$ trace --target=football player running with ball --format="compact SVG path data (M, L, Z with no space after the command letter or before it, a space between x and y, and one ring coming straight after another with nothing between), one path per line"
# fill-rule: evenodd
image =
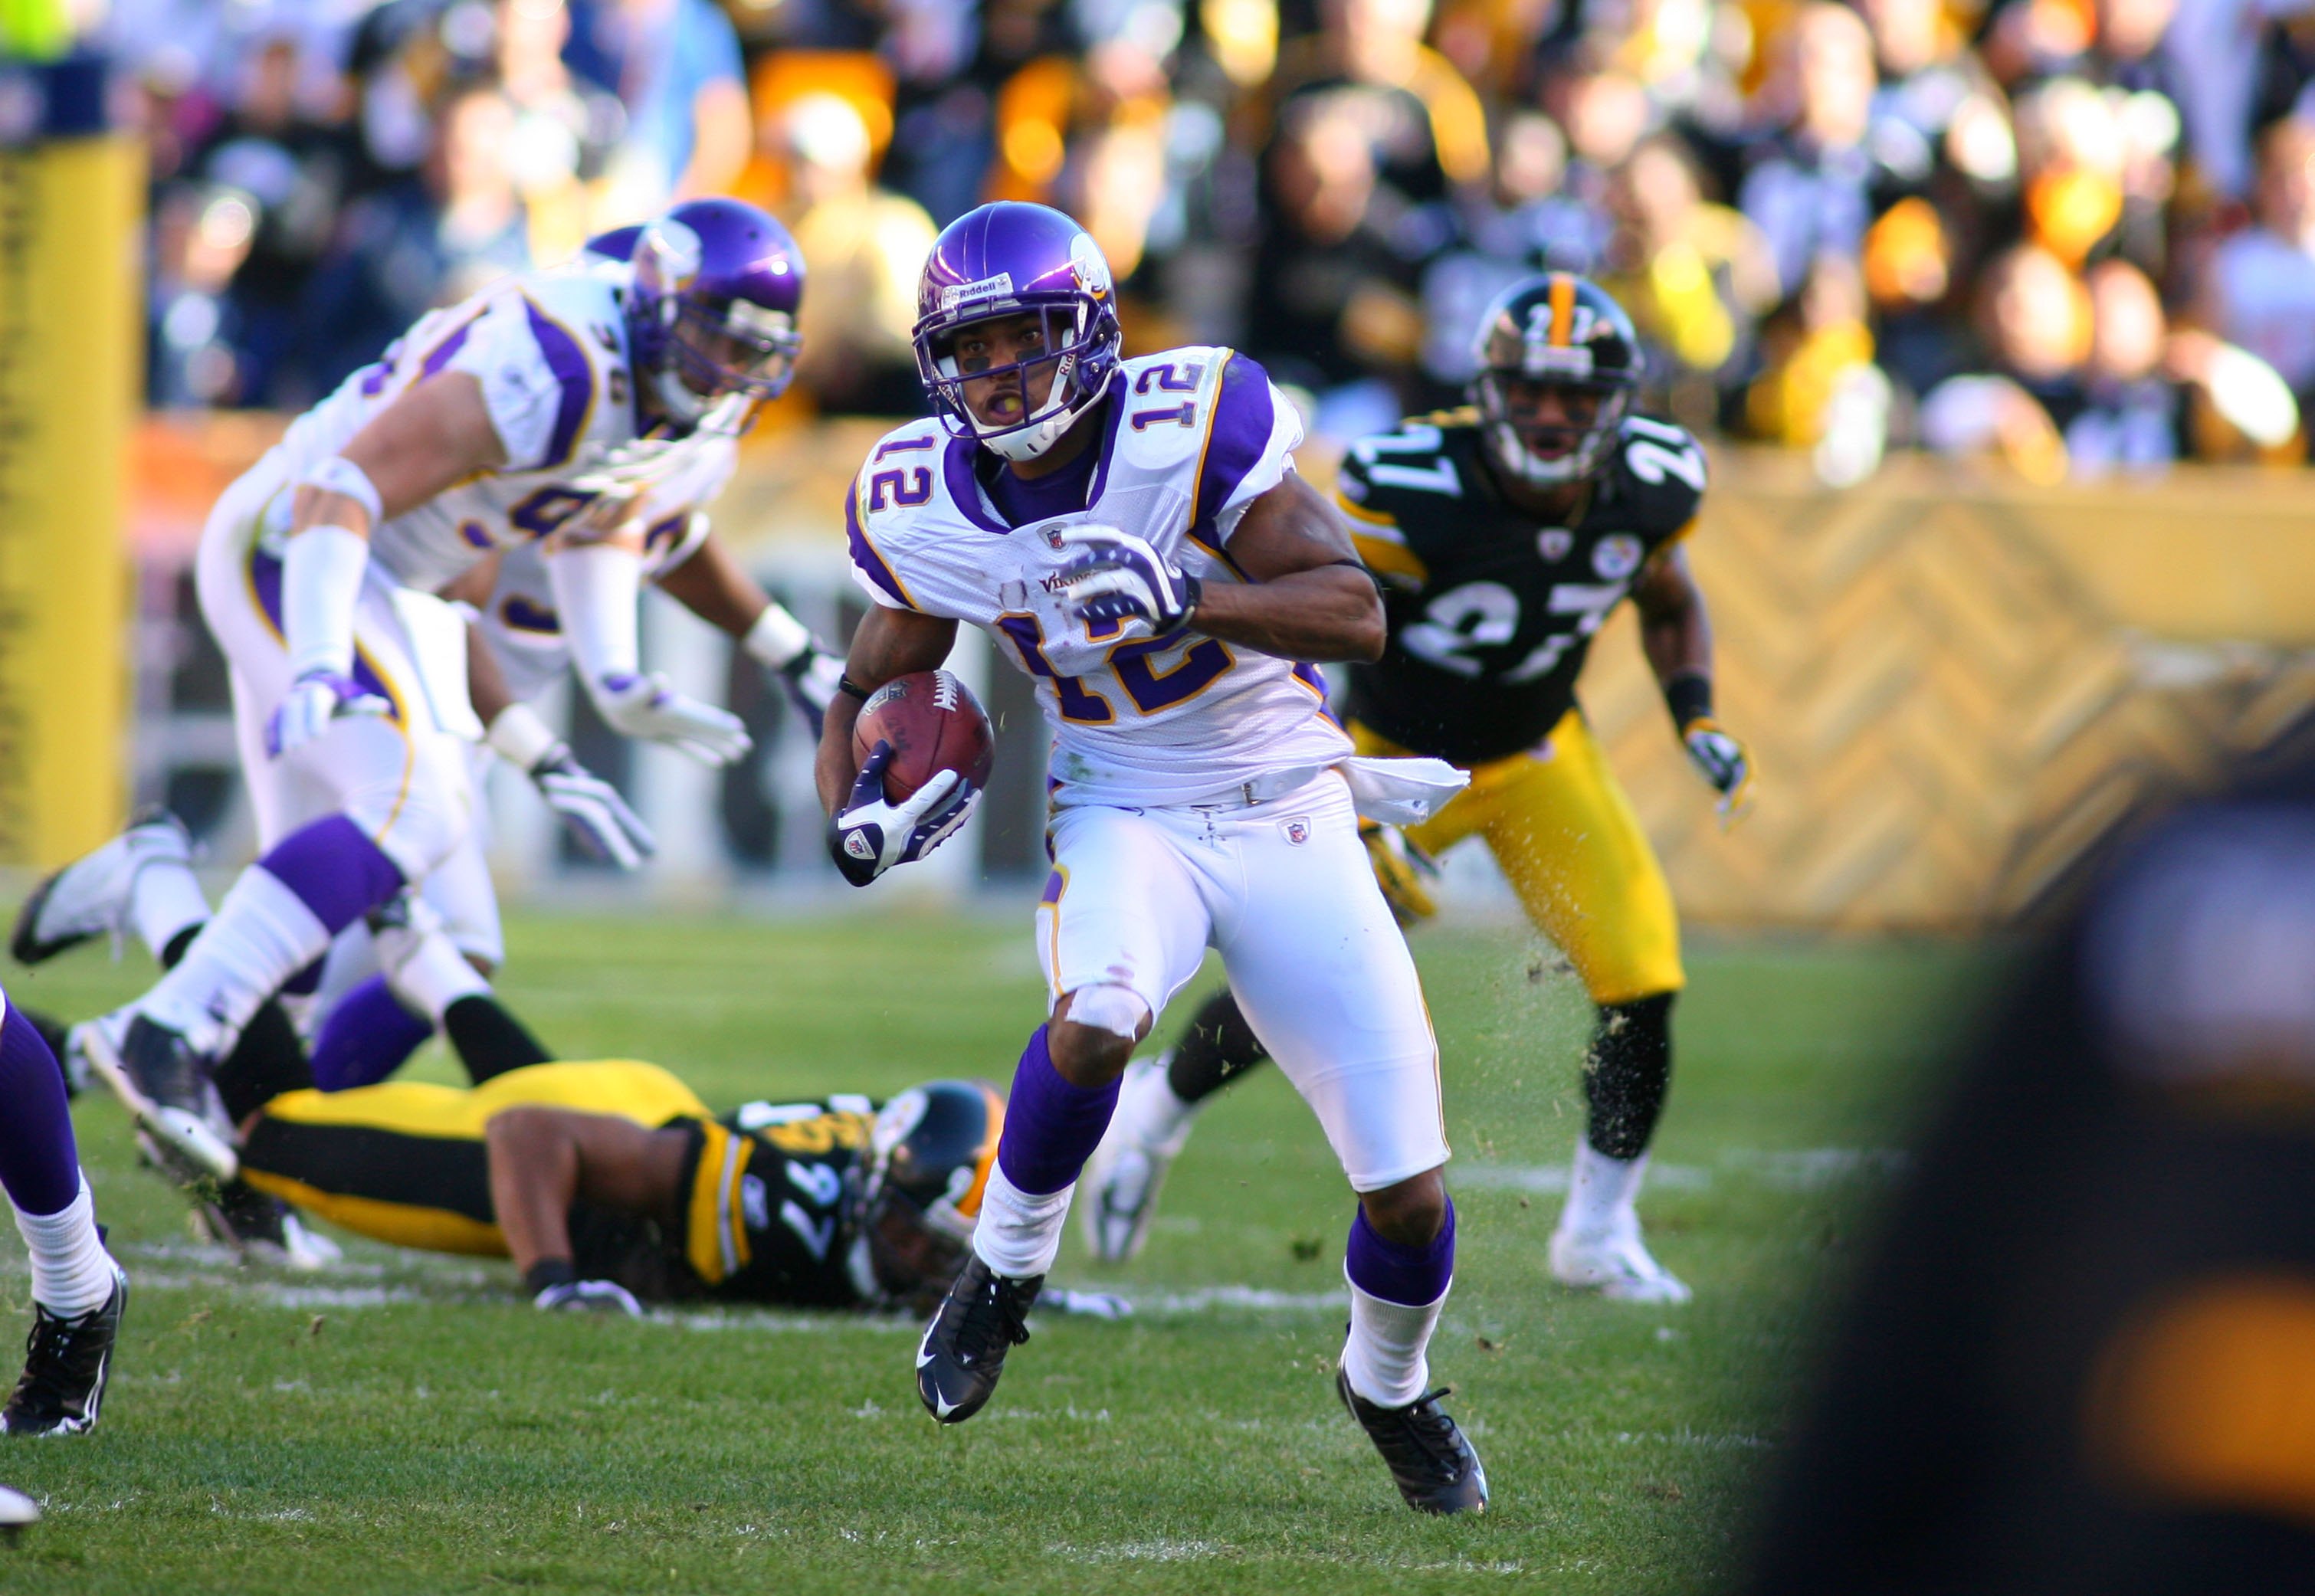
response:
M1191 348L1124 360L1109 268L1091 236L1065 216L1040 206L1000 202L969 212L937 238L921 282L915 348L937 415L889 433L858 474L847 510L855 574L874 602L851 643L846 684L828 715L817 772L837 864L856 885L921 856L960 826L978 794L947 771L898 804L884 799L883 744L856 769L850 738L862 699L882 682L941 664L962 620L989 629L1001 652L1036 680L1052 732L1051 871L1036 918L1051 1009L1022 1052L969 1261L923 1336L916 1359L919 1396L941 1423L966 1421L988 1402L1058 1250L1075 1181L1109 1121L1131 1049L1212 945L1321 1122L1359 1199L1347 1248L1353 1319L1336 1383L1412 1506L1437 1513L1482 1510L1487 1488L1477 1457L1431 1388L1425 1353L1451 1278L1455 1236L1433 1039L1407 947L1362 860L1357 811L1415 819L1460 788L1460 775L1434 761L1361 760L1325 709L1315 660L1373 660L1384 646L1383 607L1338 518L1291 468L1299 421L1258 366L1224 348Z
M1593 634L1627 596L1638 607L1643 643L1687 750L1732 820L1747 802L1746 750L1714 720L1709 622L1679 543L1693 526L1706 482L1705 455L1680 427L1628 413L1641 371L1633 325L1610 297L1582 278L1557 272L1514 284L1490 306L1481 327L1475 403L1354 444L1339 474L1339 498L1365 563L1386 586L1390 642L1380 661L1352 667L1349 728L1362 752L1420 751L1468 770L1471 786L1433 819L1401 832L1366 829L1374 871L1406 925L1435 911L1421 873L1428 857L1474 834L1484 838L1534 923L1574 963L1598 1010L1583 1078L1590 1116L1548 1260L1555 1278L1619 1299L1680 1303L1690 1294L1645 1247L1634 1204L1671 1077L1670 1010L1683 982L1674 907L1657 859L1575 704L1574 688ZM1122 1261L1140 1248L1165 1169L1184 1147L1196 1107L1268 1052L1270 1017L1224 991L1207 1003L1172 1051L1130 1071L1111 1133L1094 1161L1083 1223L1096 1255Z

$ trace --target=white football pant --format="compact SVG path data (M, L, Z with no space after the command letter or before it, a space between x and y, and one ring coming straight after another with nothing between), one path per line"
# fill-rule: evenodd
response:
M1233 992L1272 1055L1317 1114L1355 1192L1374 1192L1441 1165L1447 1158L1436 1048L1411 955L1370 872L1346 785L1332 771L1285 796L1249 806L1128 809L1087 805L1060 809L1050 830L1055 862L1037 918L1040 954L1053 1000L1091 986L1129 988L1154 1016L1196 972L1208 945L1220 952Z
M292 492L271 455L228 488L208 517L196 561L197 589L204 619L227 661L240 761L254 810L261 853L306 824L342 812L368 834L410 882L421 881L447 861L469 829L472 809L466 741L442 729L385 572L373 563L357 604L357 676L394 702L394 716L344 716L313 741L277 759L265 750L266 722L291 683L288 652L278 620L278 563L257 552L265 511L277 495Z

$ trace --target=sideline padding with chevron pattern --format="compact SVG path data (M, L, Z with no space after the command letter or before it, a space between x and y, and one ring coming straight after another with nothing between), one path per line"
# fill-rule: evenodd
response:
M1783 457L1724 456L1690 554L1716 628L1721 717L1757 754L1759 798L1752 817L1725 835L1672 738L1627 606L1596 644L1582 696L1665 861L1683 916L1697 923L1832 928L1970 928L2015 918L2060 886L2071 867L2144 796L2209 780L2229 757L2272 745L2315 714L2315 535L2306 524L2303 477L2231 472L2183 473L2164 482L2044 491L1924 460L1900 460L1866 488L1836 494L1815 488Z

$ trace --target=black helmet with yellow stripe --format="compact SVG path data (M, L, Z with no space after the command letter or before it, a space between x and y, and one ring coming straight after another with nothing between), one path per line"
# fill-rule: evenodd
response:
M885 1104L872 1126L867 1151L853 1189L853 1210L878 1293L892 1301L924 1301L942 1295L965 1262L1003 1124L1005 1100L995 1086L984 1080L945 1080L911 1087Z
M1571 273L1556 271L1522 279L1498 296L1485 314L1478 334L1473 396L1486 423L1486 436L1495 464L1508 474L1535 487L1553 487L1591 476L1629 407L1642 373L1642 356L1633 324L1614 299L1596 284Z

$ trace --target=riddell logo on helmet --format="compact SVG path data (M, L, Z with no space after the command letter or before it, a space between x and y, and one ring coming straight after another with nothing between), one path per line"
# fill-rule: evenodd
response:
M1015 292L1010 272L1001 272L991 277L963 284L944 286L941 294L941 307L945 312L961 304L979 299L1009 297Z

